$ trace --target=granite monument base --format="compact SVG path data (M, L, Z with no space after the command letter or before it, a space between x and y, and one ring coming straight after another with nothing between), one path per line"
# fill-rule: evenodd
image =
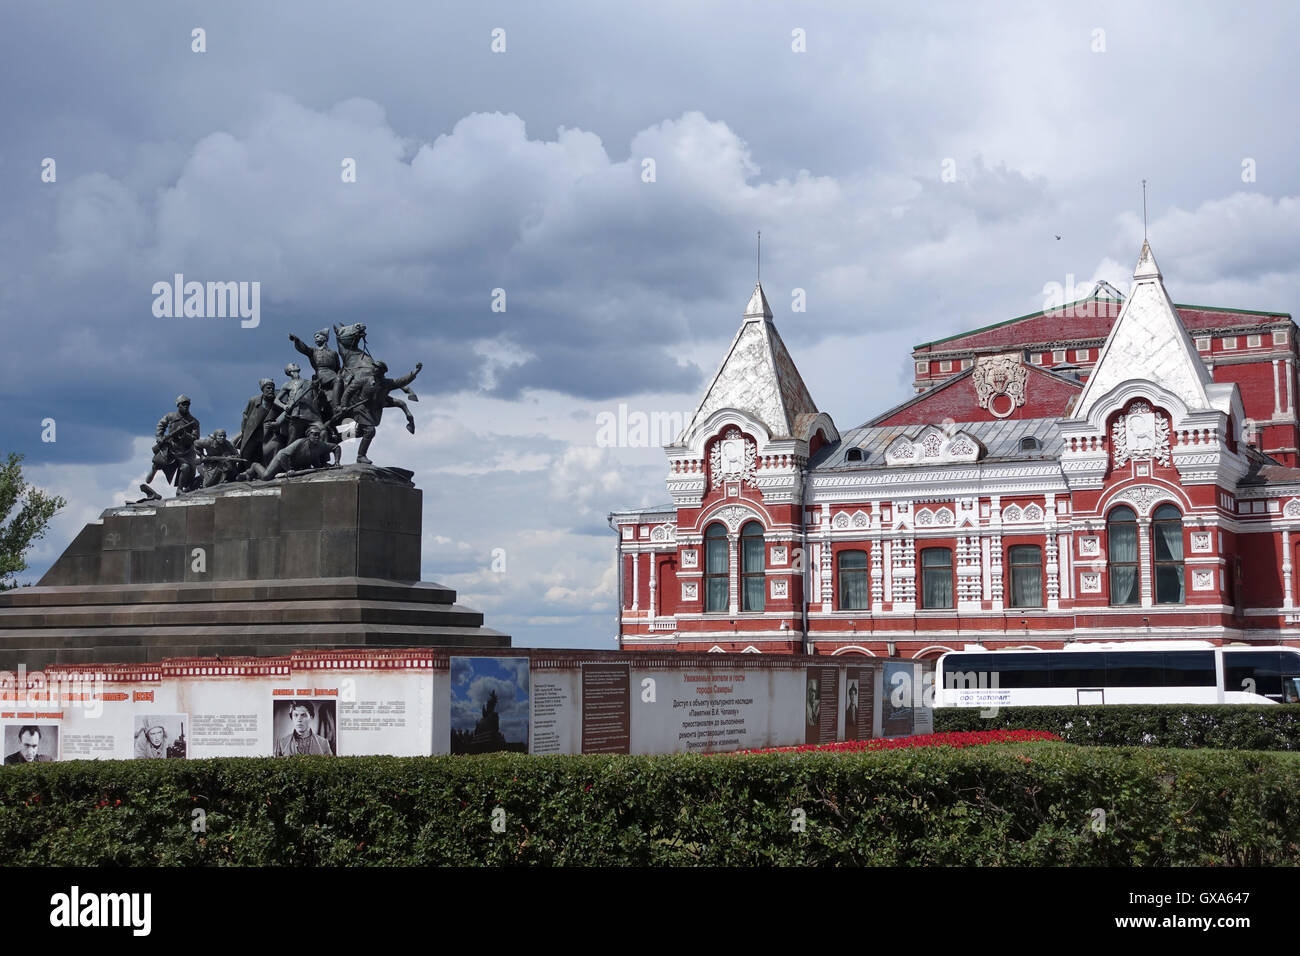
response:
M98 521L87 524L36 586L0 593L0 670L37 670L53 664L151 662L167 658L205 656L281 656L300 649L459 647L510 647L510 637L482 626L483 614L457 604L455 590L420 580L421 493L404 470L351 465L275 481L226 484L174 498L107 509Z

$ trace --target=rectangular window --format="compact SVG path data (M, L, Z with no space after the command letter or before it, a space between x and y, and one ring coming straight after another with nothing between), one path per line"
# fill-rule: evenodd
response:
M952 551L947 548L928 548L921 551L922 579L922 609L950 609L954 607L953 600L954 585L953 576Z
M1237 338L1235 337L1224 337L1222 340L1222 347L1226 350L1232 350L1237 348Z
M838 574L840 586L840 610L863 610L869 607L869 576L866 551L842 551L838 556Z
M1197 651L1164 652L1166 686L1214 687L1216 682L1214 651Z
M1063 363L1066 359L1066 351L1062 349L1063 350L1052 350L1052 363Z
M1110 591L1110 604L1114 606L1140 604L1138 565L1138 534L1136 522L1131 519L1123 522L1111 522L1108 527L1108 564Z
M1156 651L1105 652L1107 671L1107 681L1109 687L1164 687L1164 671L1163 652Z
M1224 661L1224 690L1250 692L1281 700L1281 655L1277 652L1254 651L1244 652L1225 651L1223 655Z
M1195 339L1195 344L1198 351L1211 351L1211 339L1208 337L1199 337Z
M1039 353L1032 353L1030 356L1030 360L1031 364L1039 365L1043 364L1043 356Z
M973 363L973 359L962 359L961 362L961 369L964 370L971 367Z
M939 366L940 372L952 372L952 362L948 360L940 361Z
M1016 608L1035 608L1043 606L1041 549L1034 545L1016 545L1009 548L1010 582L1010 606Z
M1274 345L1280 345L1287 344L1288 340L1288 334L1286 330L1276 330L1272 332L1272 341Z
M916 373L919 375L927 375L929 372L929 362L919 361L916 364Z
M1075 351L1074 356L1076 361L1090 361L1091 353L1090 349L1080 349Z
M763 611L765 607L765 541L760 527L752 522L742 529L741 543L742 611Z
M1051 685L1050 667L1052 655L1045 653L1022 653L1001 652L990 656L994 658L999 675L998 687L1002 689L1007 688L1045 688Z
M1262 340L1261 335L1257 334L1247 335L1247 347L1253 348L1262 346Z
M1052 655L1051 680L1053 688L1106 688L1106 674L1104 654L1097 652L1070 652Z
M723 612L729 610L729 544L727 539L724 535L707 535L705 543L705 612Z

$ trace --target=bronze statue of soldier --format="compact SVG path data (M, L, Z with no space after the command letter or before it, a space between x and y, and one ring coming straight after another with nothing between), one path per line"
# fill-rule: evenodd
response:
M330 330L326 328L314 333L315 348L309 347L299 338L291 333L289 337L297 350L309 359L318 385L318 396L320 401L331 406L336 405L340 396L341 382L339 375L341 367L339 353L328 347ZM328 417L331 412L327 407L320 410Z
M235 480L245 463L241 460L235 447L228 439L225 429L216 429L209 437L199 439L193 444L198 456L198 467L201 477L201 487L206 488L222 483Z
M335 464L341 463L341 446L324 439L324 426L320 423L313 423L307 426L305 435L277 452L269 464L265 467L258 463L252 463L244 476L264 480L268 480L287 472L294 472L326 466L332 454Z
M381 361L373 364L373 375L363 381L353 380L343 400L345 411L338 414L351 413L356 423L356 433L360 440L357 459L358 464L372 464L367 453L386 407L400 407L406 414L408 431L414 433L414 420L405 404L391 397L390 392L403 387L412 382L422 369L422 363L417 363L413 372L395 379L386 378L387 364Z
M177 410L166 414L157 424L151 470L144 484L140 486L148 498L161 498L149 485L158 472L162 472L178 493L194 486L197 477L196 458L193 446L200 433L199 420L190 414L190 399L184 393L176 398Z
M283 408L276 399L276 391L274 381L268 378L259 379L260 393L250 398L243 413L240 432L235 441L240 457L251 463L268 464L282 446L273 424Z
M284 369L289 378L281 387L276 400L285 409L274 423L284 437L285 445L291 444L304 436L309 425L323 421L321 412L317 405L318 381L314 379L310 381L301 378L301 368L295 363L290 363Z

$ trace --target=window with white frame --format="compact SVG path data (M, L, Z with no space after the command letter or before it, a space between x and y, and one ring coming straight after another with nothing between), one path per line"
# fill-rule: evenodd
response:
M1288 334L1286 330L1274 330L1272 333L1272 341L1274 345L1280 345L1288 343Z
M1061 363L1065 361L1066 357L1066 351L1062 349L1063 350L1052 350L1052 363Z
M1222 345L1223 349L1228 350L1237 349L1237 337L1233 337L1224 337L1222 340Z
M1091 349L1080 349L1075 351L1074 355L1075 361L1089 361L1091 357Z
M1033 353L1030 357L1031 364L1039 365L1043 364L1043 356L1039 353Z
M922 361L916 361L916 373L919 375L926 375L929 371L929 366L928 362Z
M1195 339L1195 344L1198 351L1205 351L1207 352L1211 350L1211 339L1208 337L1199 337Z
M939 372L952 372L952 362L949 360L945 360L939 362Z

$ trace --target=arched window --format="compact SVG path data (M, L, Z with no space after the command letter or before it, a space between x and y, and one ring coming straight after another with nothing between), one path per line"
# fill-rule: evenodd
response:
M1121 506L1112 510L1107 520L1107 541L1110 593L1110 604L1115 606L1140 604L1138 542L1138 531L1135 514L1130 508Z
M729 608L729 549L725 526L715 523L707 528L705 534L705 612L726 612Z
M742 611L763 611L765 607L765 545L762 526L757 521L751 521L742 528L741 537Z
M1157 604L1181 604L1185 601L1184 584L1184 560L1182 515L1174 505L1166 504L1157 508L1153 516L1152 535L1154 558L1154 570L1155 600Z
M921 551L922 581L921 607L925 609L950 609L954 607L953 600L954 589L952 551L948 548L926 548Z
M1032 608L1043 607L1042 568L1041 547L1034 545L1015 545L1009 548L1010 592L1010 606L1014 608Z
M867 560L866 551L852 550L840 552L838 556L838 576L840 584L840 609L867 609L869 605L869 594Z

